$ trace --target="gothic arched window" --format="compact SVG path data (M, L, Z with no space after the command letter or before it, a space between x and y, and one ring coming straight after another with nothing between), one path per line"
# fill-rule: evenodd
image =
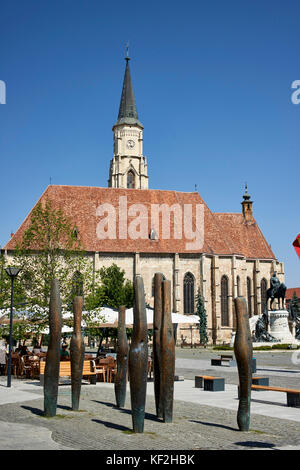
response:
M263 314L265 309L267 297L267 281L264 277L261 281L261 313Z
M135 187L135 176L133 171L131 170L129 170L127 174L127 188L134 189Z
M227 276L223 275L221 279L221 326L229 326L229 315L228 296L229 292L228 285L228 280Z
M240 276L237 276L237 296L239 297L241 295L240 282Z
M194 313L194 276L189 272L185 274L183 283L184 293L184 314L189 314Z
M252 316L252 308L251 297L252 293L251 284L251 278L249 277L247 277L247 295L248 311L249 317Z

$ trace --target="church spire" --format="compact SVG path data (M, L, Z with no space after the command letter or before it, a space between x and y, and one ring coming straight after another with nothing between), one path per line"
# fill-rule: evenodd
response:
M129 60L128 47L127 45L126 65L119 111L118 119L116 123L113 127L114 145L114 150L113 157L110 163L108 186L115 188L142 189L148 189L147 159L143 154L143 126L138 119L129 66Z
M130 58L128 54L128 44L127 46L127 54L125 58L126 62L125 74L124 75L123 85L121 97L119 110L118 119L115 125L126 124L133 125L137 125L143 128L143 126L138 119L138 114L133 90L131 77L129 65Z
M253 203L251 200L250 194L248 193L247 186L247 182L245 185L245 192L243 196L243 201L241 202L242 206L242 211L244 218L245 221L248 222L252 222L253 220L253 206L252 208Z

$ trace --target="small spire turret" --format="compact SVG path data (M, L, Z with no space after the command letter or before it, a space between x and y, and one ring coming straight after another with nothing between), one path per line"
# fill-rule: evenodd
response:
M253 201L251 201L251 197L247 189L247 183L245 183L245 191L243 197L243 201L241 202L242 206L242 211L244 218L246 222L253 222L253 209L252 204L253 206Z

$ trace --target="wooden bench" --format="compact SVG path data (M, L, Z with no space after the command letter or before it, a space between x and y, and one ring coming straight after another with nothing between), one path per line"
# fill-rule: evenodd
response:
M199 376L195 376L195 388L204 388L204 391L224 391L225 389L225 379L220 377L208 376L203 375Z
M233 359L233 355L221 355L217 358L215 358L211 359L211 365L219 365L221 366L223 362L225 362L229 363L230 367L232 365L236 365L236 361Z
M300 407L300 390L290 389L283 387L277 387L261 385L252 385L251 388L252 390L256 390L256 391L260 390L273 391L282 392L286 393L287 397L287 406L292 407Z
M89 377L89 380L91 384L96 384L97 373L93 364L93 361L88 360L84 360L83 363L82 377ZM71 377L71 361L60 361L59 373L59 377ZM44 374L46 363L46 361L41 361L40 364L40 384L43 385L44 381Z
M252 377L252 385L260 385L269 386L269 377Z
M221 355L217 358L215 358L211 359L211 365L214 366L222 366L224 362L227 362L229 366L237 366L236 360L234 359L232 355ZM256 358L253 357L252 360L252 373L256 373Z

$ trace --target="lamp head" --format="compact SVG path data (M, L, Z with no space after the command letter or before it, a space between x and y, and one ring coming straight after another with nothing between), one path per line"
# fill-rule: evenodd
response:
M20 272L21 268L15 267L7 267L9 268L5 268L6 273L7 273L10 278L15 278L18 274Z

